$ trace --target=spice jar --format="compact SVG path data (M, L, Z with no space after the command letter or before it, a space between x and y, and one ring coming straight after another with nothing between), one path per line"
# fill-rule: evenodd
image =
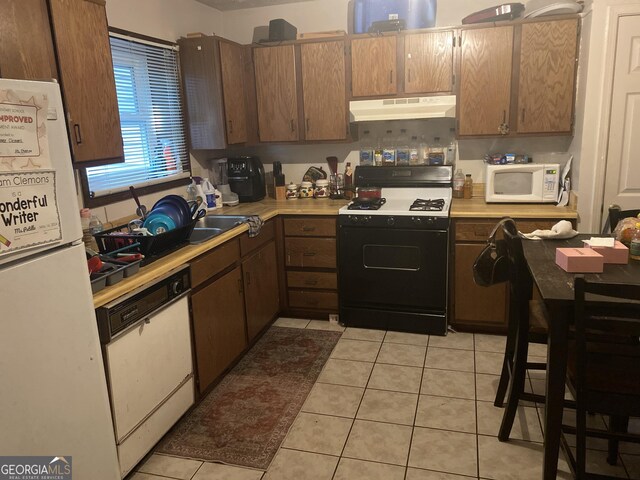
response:
M319 199L322 198L329 198L329 181L325 179L320 179L316 181L316 185L314 193L314 197Z
M312 183L307 181L303 181L300 185L299 194L299 198L312 198L314 189L313 188Z
M466 174L463 189L463 198L466 199L471 199L472 197L473 187L473 183L472 178L470 174Z
M297 199L298 197L298 185L294 184L295 183L291 183L287 186L286 193L286 199L289 200Z

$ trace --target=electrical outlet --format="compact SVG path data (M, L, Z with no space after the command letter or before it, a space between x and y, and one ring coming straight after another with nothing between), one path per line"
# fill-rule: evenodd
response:
M338 315L336 314L329 314L329 323L335 325L339 324L338 323Z

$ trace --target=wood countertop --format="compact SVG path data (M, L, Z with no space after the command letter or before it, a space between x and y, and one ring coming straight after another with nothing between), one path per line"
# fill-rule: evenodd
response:
M139 273L93 295L94 307L100 307L154 280L176 268L180 267L202 254L247 231L248 227L246 223L205 242L195 245L188 245L140 269ZM454 199L451 210L451 218L499 218L505 216L512 216L518 218L561 218L572 219L577 218L577 212L567 207L556 207L552 205L508 204L487 204L481 196L468 200ZM259 202L246 203L231 207L225 207L216 211L213 215L258 215L265 221L279 215L337 215L339 208L347 203L343 200L324 200L305 199L278 201L271 199L266 199Z
M558 207L552 204L512 204L486 203L483 197L475 197L471 199L453 199L450 214L452 218L499 218L507 216L518 218L530 218L545 219L543 218L574 219L578 218L577 211L569 207Z

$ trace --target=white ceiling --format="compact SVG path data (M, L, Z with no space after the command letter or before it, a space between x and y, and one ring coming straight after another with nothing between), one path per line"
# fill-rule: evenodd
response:
M244 9L249 8L269 6L291 3L299 3L312 0L196 0L201 3L210 6L222 11Z

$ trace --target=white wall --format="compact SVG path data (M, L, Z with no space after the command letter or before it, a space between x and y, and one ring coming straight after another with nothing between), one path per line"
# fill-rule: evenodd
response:
M108 22L110 26L127 30L137 33L170 41L174 41L190 32L201 32L209 35L214 33L221 34L223 19L222 12L192 0L107 0L106 7Z

